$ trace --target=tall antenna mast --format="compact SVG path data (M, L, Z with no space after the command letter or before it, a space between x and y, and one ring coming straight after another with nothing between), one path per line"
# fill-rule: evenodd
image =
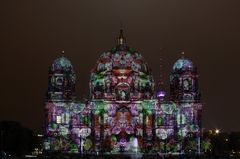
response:
M166 96L166 92L164 90L164 86L163 71L163 58L161 57L160 60L160 78L158 84L157 93L157 97L161 100L159 101L163 101L165 96ZM160 57L161 55L162 56L161 54L163 51L162 47L160 51Z
M161 87L159 88L163 87L164 83L163 74L163 57L162 56L163 48L160 48L160 79L159 77L158 87Z

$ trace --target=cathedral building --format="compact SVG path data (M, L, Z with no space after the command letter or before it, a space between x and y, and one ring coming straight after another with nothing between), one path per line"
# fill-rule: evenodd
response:
M155 90L155 83L150 68L140 53L134 49L128 46L121 30L117 45L111 49L102 53L92 71L89 83L90 93L89 99L83 102L77 100L75 93L76 74L70 60L63 55L55 60L49 68L48 87L45 104L44 149L49 152L56 151L66 153L120 153L125 152L134 153L138 152L143 153L151 152L170 153L186 153L190 152L200 153L201 143L201 117L202 105L200 101L200 94L198 84L198 78L197 69L191 60L182 56L174 63L170 77L170 98L166 99L166 93L161 86Z

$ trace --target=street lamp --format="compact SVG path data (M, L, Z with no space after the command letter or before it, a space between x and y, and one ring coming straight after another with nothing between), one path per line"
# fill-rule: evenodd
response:
M215 129L215 133L218 134L220 133L220 130L219 129Z

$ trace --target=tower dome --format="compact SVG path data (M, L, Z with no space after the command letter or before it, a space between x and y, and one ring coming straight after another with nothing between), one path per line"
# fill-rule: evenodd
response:
M70 61L71 60L68 60L62 53L62 56L54 60L54 62L53 62L51 67L51 71L55 72L56 71L67 71L65 72L72 71L73 69L73 67Z
M174 63L173 68L173 72L181 72L190 71L194 71L194 66L192 61L187 58L186 58L183 56L180 58Z

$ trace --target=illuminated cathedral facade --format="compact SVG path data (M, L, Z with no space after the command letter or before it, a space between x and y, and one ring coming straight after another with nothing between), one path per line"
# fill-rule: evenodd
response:
M135 153L159 152L162 153L185 153L190 152L200 153L201 143L201 115L202 105L200 101L200 94L198 84L198 78L197 69L193 62L183 56L174 63L170 77L170 93L169 98L166 98L166 93L161 86L156 89L153 77L150 69L141 54L134 49L128 46L121 32L118 40L118 44L110 50L102 53L91 73L89 84L90 92L90 96L88 100L81 102L76 99L75 91L76 75L73 66L70 61L64 56L57 58L52 64L49 69L48 84L48 89L46 97L45 108L44 145L44 149L49 152L57 151L67 153L120 153L124 152Z

